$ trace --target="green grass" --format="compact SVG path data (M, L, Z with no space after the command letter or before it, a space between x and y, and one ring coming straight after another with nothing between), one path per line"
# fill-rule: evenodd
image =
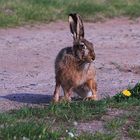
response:
M8 27L27 24L31 24L37 22L43 22L47 23L52 21L61 20L67 20L67 17L68 13L72 12L76 12L81 14L84 19L84 20L88 20L92 21L101 20L105 18L110 18L122 16L127 16L132 18L135 17L139 17L140 15L140 0L116 0L118 1L112 0L76 0L78 1L72 0L67 1L65 0L15 0L0 0L0 27Z
M104 101L91 101L89 102L79 102L69 103L53 104L48 107L40 108L23 108L19 110L14 110L7 113L4 113L0 114L0 139L10 140L15 138L20 139L24 137L28 138L32 140L37 140L41 139L42 140L51 139L53 140L58 139L63 137L66 139L73 139L71 138L70 138L66 131L67 130L74 132L73 123L71 122L78 121L88 121L99 118L106 112L106 106ZM101 138L106 137L107 140L109 138L113 136L102 134L97 134L93 135L85 135L77 137L77 139L84 139L91 138L89 139L96 138Z
M41 124L34 122L19 122L15 123L14 125L14 123L10 125L4 125L4 127L5 128L1 129L0 135L1 134L0 138L7 140L17 139L21 139L21 138L23 139L24 137L30 139L28 138L36 140L38 139L39 140L39 139L43 140L50 139L57 140L58 137L60 137L61 133L57 132L53 132L48 130L48 129L44 123L39 123Z
M111 140L116 136L113 134L104 134L96 132L93 136L93 134L91 134L86 133L81 135L76 139L79 140Z
M120 117L121 118L117 118L110 120L108 122L107 121L105 126L108 130L112 131L116 131L117 130L125 124L126 118L125 119Z
M18 110L13 110L4 113L0 113L0 139L9 140L16 140L24 139L29 140L27 139L34 140L57 140L61 139L68 140L92 140L92 139L96 140L100 139L101 140L106 140L121 139L124 137L135 139L140 139L140 102L138 97L140 96L140 84L138 83L134 88L130 89L134 96L130 98L122 100L116 100L116 98L109 98L103 99L99 101L78 101L70 103L50 104L49 106L45 106L40 108L29 108L25 107ZM103 123L103 127L104 131L102 132L89 133L89 132L78 134L78 130L74 122L77 122L77 125L84 122L89 123L89 127L92 121L99 121ZM111 117L108 111L108 109L113 110L120 111L120 109L123 114L115 115ZM105 121L104 116L110 117L111 118ZM74 135L74 137L70 137L69 131Z
M140 121L136 123L131 126L129 126L128 131L128 135L133 138L140 139Z

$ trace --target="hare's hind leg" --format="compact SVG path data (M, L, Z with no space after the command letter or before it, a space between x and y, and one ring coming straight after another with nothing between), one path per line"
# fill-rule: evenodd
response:
M87 85L91 91L92 92L92 96L88 97L85 98L88 99L97 100L97 84L95 80L96 79L90 79L92 80L88 80L87 83L86 81Z
M56 79L55 92L54 90L53 100L51 101L55 102L59 102L60 90L60 81L59 83Z

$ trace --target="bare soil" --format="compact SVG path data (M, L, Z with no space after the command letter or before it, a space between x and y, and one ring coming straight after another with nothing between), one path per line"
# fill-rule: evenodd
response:
M70 33L68 23L64 22L58 22L56 23L44 24L31 26L27 26L7 29L0 29L0 112L6 111L12 109L17 109L21 107L26 105L30 106L47 105L49 102L53 93L54 89L55 82L54 77L54 61L56 56L60 49L65 48L63 47L71 46L73 41ZM112 96L124 89L134 85L140 80L140 20L138 19L134 21L123 18L118 18L99 23L84 23L85 28L86 38L94 44L96 56L96 60L94 61L97 73L98 93L100 98L108 96Z

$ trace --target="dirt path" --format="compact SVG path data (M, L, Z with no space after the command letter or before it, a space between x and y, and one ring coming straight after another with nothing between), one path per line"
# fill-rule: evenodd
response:
M25 27L20 27L13 29L0 29L0 112L15 108L18 108L24 105L30 105L28 106L36 105L44 103L46 104L50 99L54 89L54 60L59 50L64 47L72 45L72 39L71 35L69 31L68 23L60 22L44 25L37 25L34 27L27 26ZM132 86L137 83L140 79L140 20L135 21L131 21L123 18L124 19L118 19L110 20L106 22L102 23L85 23L85 28L86 38L92 42L95 44L96 59L95 63L97 70L98 92L101 97L109 95L113 95L117 92L128 87L128 84Z

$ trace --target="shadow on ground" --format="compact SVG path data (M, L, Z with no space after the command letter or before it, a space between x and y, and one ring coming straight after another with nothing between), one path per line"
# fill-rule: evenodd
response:
M50 95L43 95L39 94L27 93L18 93L16 94L11 94L4 96L0 96L0 98L4 98L9 100L23 103L27 103L38 104L46 103L50 103L50 102L52 98L52 96Z

